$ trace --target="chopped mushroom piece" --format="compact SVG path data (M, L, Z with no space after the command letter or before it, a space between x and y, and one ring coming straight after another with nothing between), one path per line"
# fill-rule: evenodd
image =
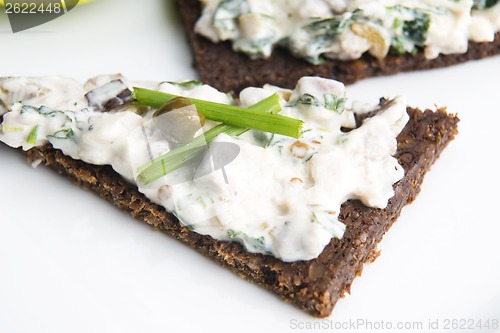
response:
M129 89L127 85L121 80L114 80L110 82L94 89L87 93L85 96L87 99L90 107L97 111L109 111L117 107L125 105L132 101L132 93Z

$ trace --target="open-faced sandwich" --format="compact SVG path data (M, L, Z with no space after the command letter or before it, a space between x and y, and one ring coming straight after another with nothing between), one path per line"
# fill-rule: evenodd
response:
M292 88L300 77L310 75L332 78L348 84L363 78L409 71L447 66L500 53L500 2L496 0L312 0L305 1L284 0L176 0L194 55L195 64L203 81L223 91L238 91L248 86L261 86L266 83Z
M377 258L377 244L399 215L403 206L413 201L419 190L425 174L444 148L456 136L458 119L441 109L421 111L407 106L403 97L383 98L374 106L347 100L344 85L336 81L315 77L302 77L292 91L269 85L243 89L236 103L231 96L199 82L164 82L144 88L134 88L121 75L95 77L82 85L74 80L58 77L23 78L13 77L0 79L0 141L14 148L21 148L34 165L47 165L82 187L93 191L133 216L168 234L247 279L270 290L286 301L294 304L316 317L328 317L339 298L349 291L354 278L361 273L364 264Z

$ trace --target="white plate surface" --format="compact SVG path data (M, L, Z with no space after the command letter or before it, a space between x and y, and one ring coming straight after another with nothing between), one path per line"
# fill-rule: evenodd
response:
M381 332L403 326L401 331L437 332L463 331L474 332L489 319L491 328L500 318L500 223L499 208L500 56L450 68L367 80L348 87L349 97L375 102L382 96L406 95L412 106L430 107L447 105L450 113L458 113L461 119L459 136L449 145L428 175L416 202L404 209L402 215L379 246L383 253L376 262L365 267L362 277L353 282L352 293L338 303L331 317L325 320L316 320L264 290L245 281L176 241L138 222L93 194L83 191L46 168L32 169L18 152L0 144L0 332L176 332L216 328L220 332L269 332L324 331ZM0 76L13 75L27 76L60 74L83 80L96 74L121 72L132 80L173 80L198 78L191 66L191 56L172 4L167 1L96 0L93 4L80 6L59 19L25 32L11 34L6 14L0 13Z

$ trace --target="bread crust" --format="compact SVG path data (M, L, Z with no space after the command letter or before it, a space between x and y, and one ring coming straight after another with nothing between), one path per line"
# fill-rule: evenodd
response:
M284 262L271 256L248 253L239 243L219 241L196 233L181 225L173 215L166 212L164 208L152 203L131 184L126 181L108 166L97 166L74 160L48 145L31 149L26 153L30 162L41 162L72 180L76 184L88 190L95 192L121 209L129 212L132 216L177 239L246 279L260 285L273 292L287 302L292 303L316 317L326 317L330 315L336 303L346 292L350 292L350 287L355 277L361 274L364 262L372 262L378 255L376 246L399 215L403 206L413 201L418 193L425 174L444 148L457 134L458 117L447 114L443 108L435 112L428 110L424 112L414 109L408 108L410 120L398 138L398 147L396 157L405 170L405 177L394 185L395 195L384 209L369 208L354 199L342 204L340 218L348 227L343 239L333 239L317 259L306 261Z
M201 13L200 0L176 0L177 4L194 57L194 66L198 69L202 81L220 90L229 92L236 93L249 86L262 86L267 83L287 88L293 88L297 81L304 76L318 76L335 79L346 84L350 84L365 78L406 72L444 67L500 54L500 33L496 33L494 42L488 43L469 43L468 52L464 54L442 55L433 60L426 59L423 53L399 55L389 55L381 61L367 54L363 55L360 59L349 61L327 60L322 65L313 65L301 59L291 56L287 50L276 48L270 58L258 60L250 60L247 55L233 51L230 42L216 44L195 33L193 28Z

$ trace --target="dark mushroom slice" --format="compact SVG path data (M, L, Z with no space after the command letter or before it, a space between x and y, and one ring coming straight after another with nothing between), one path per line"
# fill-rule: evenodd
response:
M133 100L131 91L125 83L121 80L114 80L110 82L94 89L88 92L85 96L88 102L90 108L102 112L109 111L118 107L124 106L128 104Z

